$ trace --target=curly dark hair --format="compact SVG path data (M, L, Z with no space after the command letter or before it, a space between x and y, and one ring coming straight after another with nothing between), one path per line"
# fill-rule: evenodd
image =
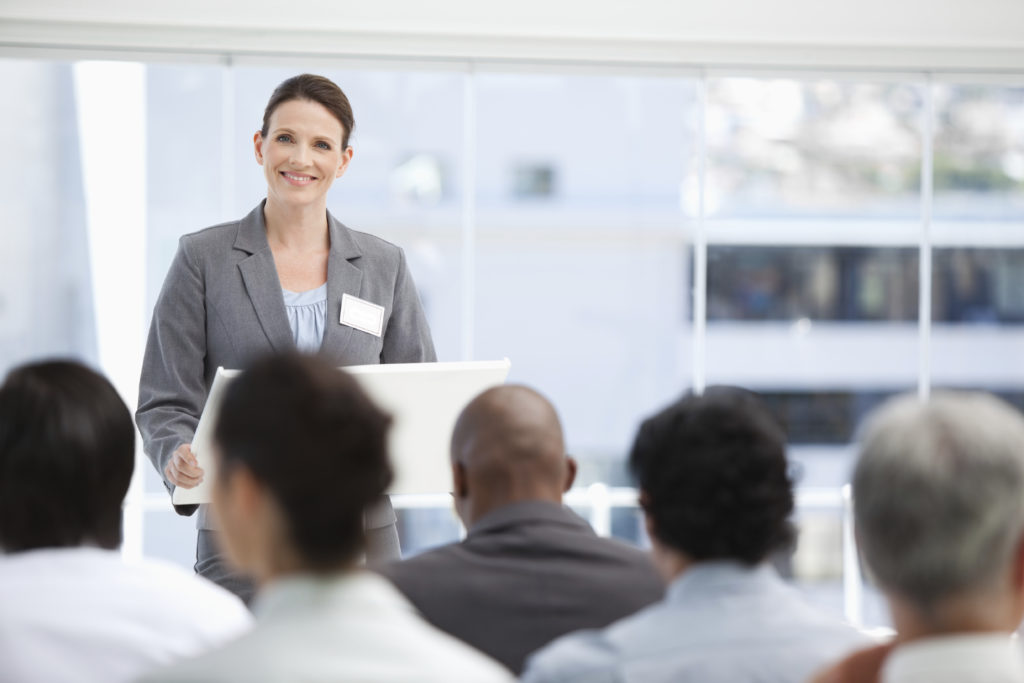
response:
M788 473L785 432L754 393L734 387L711 387L701 396L687 395L641 424L630 457L630 466L642 492L642 503L653 524L653 532L660 542L696 560L730 559L754 566L771 552L792 543L795 534L789 519L794 508L793 483Z
M51 360L21 366L11 371L0 389L0 546L9 552L93 544L110 550L121 544L122 505L134 470L135 428L129 410L111 383L105 377L75 361Z
M220 468L245 467L269 490L284 514L291 541L311 570L331 570L355 560L364 547L363 514L366 507L384 494L393 477L385 444L391 417L374 405L352 377L319 357L289 354L266 358L254 364L228 386L213 437L220 447Z

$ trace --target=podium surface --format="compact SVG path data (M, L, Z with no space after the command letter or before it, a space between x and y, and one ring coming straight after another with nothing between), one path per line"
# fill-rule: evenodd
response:
M392 415L393 423L389 433L389 454L395 476L388 493L395 494L448 493L452 488L449 455L450 438L457 417L470 400L486 389L504 383L510 370L510 362L507 358L499 361L485 361L367 365L340 368L353 376L376 404ZM216 475L212 454L213 429L226 387L241 371L218 368L193 440L192 449L205 474L202 484L191 489L175 488L172 499L175 504L209 503L212 483Z

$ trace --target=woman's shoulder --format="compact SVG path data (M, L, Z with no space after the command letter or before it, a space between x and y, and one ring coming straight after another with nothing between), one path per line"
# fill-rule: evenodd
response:
M241 220L237 219L204 228L181 236L180 242L187 245L191 248L207 249L223 245L230 247L235 241Z
M263 221L263 204L262 202L246 215L240 218L216 224L182 236L179 242L190 251L200 250L204 253L220 250L229 250L236 246L251 252L267 247Z
M212 264L220 263L232 253L238 230L238 220L212 226L190 233L185 234L179 237L177 259L182 260L192 268L205 270Z

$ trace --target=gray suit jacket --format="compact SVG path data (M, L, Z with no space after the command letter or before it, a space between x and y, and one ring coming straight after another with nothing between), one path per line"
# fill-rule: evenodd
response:
M267 240L262 203L241 220L219 225L182 237L154 309L140 380L137 420L147 454L161 475L175 448L191 442L217 367L242 368L265 354L296 350L272 253ZM428 325L402 249L377 237L350 230L328 213L330 244L328 272L326 329L320 353L339 365L435 361L436 357ZM384 307L384 330L381 338L339 323L342 294L346 293ZM395 516L389 502L367 512L367 528L392 525ZM198 522L199 528L209 528L203 505ZM192 514L197 506L176 506L180 514Z
M599 537L582 518L561 505L537 500L507 505L488 514L470 529L464 541L429 551L408 560L375 568L397 586L429 622L493 657L518 674L527 655L561 635L583 628L600 628L661 599L666 587L645 552L618 541Z

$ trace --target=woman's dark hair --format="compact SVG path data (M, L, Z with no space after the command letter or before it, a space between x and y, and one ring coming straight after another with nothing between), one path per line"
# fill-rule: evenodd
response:
M11 371L0 389L0 546L9 552L56 547L68 547L91 543L113 550L121 544L122 505L134 468L135 431L130 412L110 382L97 373L74 361L51 361L21 366Z
M341 124L343 129L342 149L347 149L350 137L355 125L352 109L347 96L333 81L322 76L309 74L301 74L285 80L273 92L265 109L262 123L261 134L265 139L269 132L269 124L272 114L281 104L294 100L306 100L322 104Z
M375 406L352 377L320 358L290 354L270 357L255 363L228 386L214 434L221 456L220 466L225 475L232 467L245 467L270 492L282 511L292 544L311 570L331 570L356 560L364 545L363 514L366 507L384 494L393 477L388 460L386 440L391 418Z
M763 560L770 552L791 544L795 534L789 519L794 507L793 486L787 470L785 432L753 392L731 387L711 387L701 396L687 395L641 424L630 457L630 465L641 489L644 508L653 521L654 533L663 544L682 552L693 560L730 559L753 565Z

